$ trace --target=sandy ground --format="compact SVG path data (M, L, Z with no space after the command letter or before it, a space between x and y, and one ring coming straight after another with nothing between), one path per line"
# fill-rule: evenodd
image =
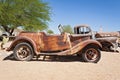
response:
M63 57L57 60L52 61L50 60L43 61L40 59L41 60L29 61L30 62L22 61L17 61L13 60L7 56L11 54L13 52L0 51L0 80L120 80L120 55L119 53L107 52L101 52L102 54L101 60L96 64L97 63L87 63L83 62L79 59L75 57Z

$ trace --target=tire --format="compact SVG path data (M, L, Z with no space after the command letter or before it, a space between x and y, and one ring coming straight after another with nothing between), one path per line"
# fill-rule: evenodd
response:
M30 61L33 57L34 56L32 46L31 48L30 44L23 42L25 43L20 43L16 45L13 52L15 52L13 54L16 60L21 61Z
M96 63L100 60L101 56L100 50L98 48L94 47L90 46L92 47L88 46L90 47L87 47L83 50L82 55L82 59L86 62Z

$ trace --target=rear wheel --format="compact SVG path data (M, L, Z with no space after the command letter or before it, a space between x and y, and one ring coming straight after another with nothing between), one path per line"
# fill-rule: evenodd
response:
M82 55L82 57L85 62L89 62L96 63L100 60L101 56L101 54L98 48L94 47L88 47L84 49Z
M33 57L34 56L32 47L27 43L19 43L19 45L18 43L14 49L14 56L16 60L23 61L28 61L32 59Z

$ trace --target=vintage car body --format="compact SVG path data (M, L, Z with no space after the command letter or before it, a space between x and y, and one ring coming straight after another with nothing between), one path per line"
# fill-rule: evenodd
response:
M68 42L64 41L65 38L64 35L47 35L43 32L37 33L25 32L21 32L18 37L15 38L17 39L15 39L7 50L8 51L10 51L14 49L16 45L22 42L24 42L28 43L33 46L33 48L36 54L41 54L40 51L43 52L51 52L63 50L69 49L70 47ZM76 45L77 44L82 45L78 48L80 49L83 48L87 45L89 44L93 44L99 47L99 48L101 47L100 43L94 40L90 40L90 38L86 36L71 36L72 46ZM68 54L63 54L66 55Z
M84 60L84 61L89 62L98 62L100 59L100 53L99 49L102 47L100 43L99 42L95 40L91 40L89 35L84 36L82 35L71 35L67 33L62 33L59 35L50 35L46 34L43 32L37 32L39 33L31 32L21 32L12 43L8 49L6 50L9 51L14 51L14 57L18 60L24 61L26 60L30 60L34 57L32 56L45 55L63 55L61 56L70 55L81 54Z
M116 51L119 46L118 45L119 41L118 43L117 41L120 35L119 32L100 32L95 34L96 40L100 42L101 43L103 48L101 49L104 51Z
M102 46L102 49L100 50L107 51L116 51L116 49L120 46L118 46L120 42L119 40L118 42L118 40L120 36L120 32L93 32L89 26L87 25L79 25L75 27L74 28L74 33L76 34L87 35L91 35L91 39L92 39L96 40L100 42Z

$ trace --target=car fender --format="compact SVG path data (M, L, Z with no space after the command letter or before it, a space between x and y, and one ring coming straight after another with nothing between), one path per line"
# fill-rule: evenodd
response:
M103 48L102 47L102 46L98 41L90 39L91 40L86 40L79 43L80 48L79 46L80 51L89 46L93 46L99 49Z
M16 39L11 43L10 47L7 48L7 51L12 51L15 47L17 44L24 42L29 43L33 49L34 53L38 54L37 47L37 46L33 40L28 37L24 36L18 36L20 37L16 37Z
M114 46L112 42L107 40L102 40L104 41L99 41L102 45L106 44L104 45L109 45Z
M104 43L102 44L107 43L113 46L113 43L116 43L117 39L117 37L108 37L104 38L97 38L96 40L100 42L101 44Z

